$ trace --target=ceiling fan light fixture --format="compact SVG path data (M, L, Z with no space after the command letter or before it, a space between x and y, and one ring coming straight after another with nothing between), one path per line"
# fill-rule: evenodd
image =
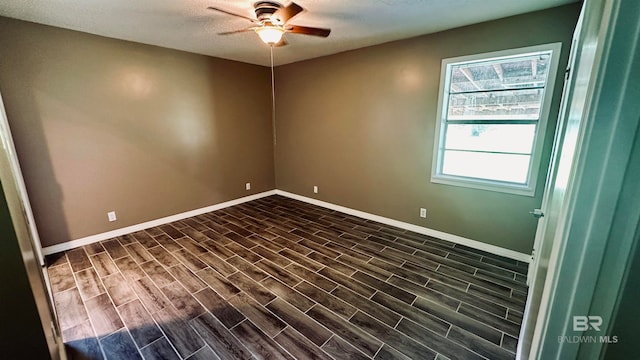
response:
M270 45L274 45L280 42L284 33L284 29L282 27L274 26L263 26L255 29L255 31L264 43Z

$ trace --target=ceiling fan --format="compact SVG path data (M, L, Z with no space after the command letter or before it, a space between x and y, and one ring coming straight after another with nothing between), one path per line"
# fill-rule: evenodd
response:
M259 1L254 4L256 19L227 10L215 7L208 7L208 9L239 17L252 22L254 26L243 29L219 33L219 35L225 35L243 32L255 31L264 43L273 46L278 46L287 45L286 41L283 37L284 33L291 33L324 37L328 37L331 31L330 29L301 26L288 24L289 20L304 11L301 6L293 2L286 6L280 4L272 1Z

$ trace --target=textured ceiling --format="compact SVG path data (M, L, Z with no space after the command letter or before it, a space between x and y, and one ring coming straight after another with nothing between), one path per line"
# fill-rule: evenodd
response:
M109 37L176 49L255 64L269 65L269 47L261 42L256 34L252 32L221 36L216 33L244 28L250 25L248 21L205 9L211 6L227 9L254 18L252 0L24 0L2 0L0 4L0 15ZM286 35L289 45L275 49L275 64L284 64L419 35L566 4L577 0L295 0L307 11L290 20L290 24L332 28L332 34L327 39L293 34ZM285 6L290 1L284 0Z

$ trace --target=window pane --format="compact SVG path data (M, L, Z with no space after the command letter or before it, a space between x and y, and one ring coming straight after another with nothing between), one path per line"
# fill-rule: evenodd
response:
M538 120L540 115L540 110L544 94L544 89L527 89L523 90L517 90L495 91L454 94L449 94L448 113L448 120Z
M482 179L502 181L522 184L526 185L529 167L530 155L493 154L489 153L478 153L461 151L447 150L444 153L442 173L447 175L451 175Z
M505 125L448 124L446 132L445 149L472 150L479 151L521 153L530 154L533 146L536 128L536 124L516 125L509 124Z
M490 59L486 61L475 62L458 64L451 67L451 72L450 93L473 91L539 87L544 86L547 75L550 62L550 52L543 52L535 54L530 54L523 56L511 57L500 59Z

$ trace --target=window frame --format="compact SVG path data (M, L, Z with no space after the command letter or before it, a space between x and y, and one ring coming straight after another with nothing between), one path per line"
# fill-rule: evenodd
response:
M519 195L534 196L537 182L548 121L560 57L562 42L545 44L456 57L448 58L442 60L437 109L433 156L431 175L431 182L436 183ZM518 57L544 51L550 51L550 62L547 77L544 88L544 95L541 103L540 114L536 127L529 166L527 183L523 184L495 180L474 178L454 175L442 174L447 119L449 106L449 91L452 72L452 67L461 63L468 64L491 61L500 58Z

